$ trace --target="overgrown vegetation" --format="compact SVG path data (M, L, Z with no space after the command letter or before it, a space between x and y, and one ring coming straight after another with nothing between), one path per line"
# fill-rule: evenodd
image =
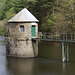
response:
M65 32L70 33L73 32L71 33L75 32L75 0L63 0L59 1L61 0L56 0L54 3L54 15L55 23L54 21L55 31L58 32Z
M68 33L73 32L75 31L75 1L73 0L60 0L62 1L58 0L15 0L17 1L13 0L0 0L0 35L8 35L8 26L9 28L7 21L13 16L21 10L21 9L26 8L40 21L39 24L39 31L48 32L54 32L58 33L61 32L63 33L70 32Z

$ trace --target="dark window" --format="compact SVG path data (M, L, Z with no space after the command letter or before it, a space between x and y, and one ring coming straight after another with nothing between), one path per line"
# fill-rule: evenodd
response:
M23 32L24 32L24 26L20 26L20 31Z

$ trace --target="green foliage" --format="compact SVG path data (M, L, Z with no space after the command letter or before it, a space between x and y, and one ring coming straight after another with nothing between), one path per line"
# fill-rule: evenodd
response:
M10 8L5 14L6 18L0 21L0 35L3 35L8 36L9 32L8 34L8 22L7 24L8 19L9 19L15 15L14 8Z
M0 35L2 35L5 36L3 35L8 36L9 32L8 34L8 30L7 19L2 20L4 21L0 21Z
M39 25L39 31L49 31L49 32L53 31L53 20L54 22L53 17L53 6L52 8L53 4L52 1L46 0L37 0L37 2L35 4L32 8L33 8L33 12L35 12L33 14L37 17L40 22ZM34 6L35 6L35 7L34 8Z
M5 17L5 13L2 9L0 12L0 20L3 20Z
M14 8L10 8L5 14L7 19L9 19L15 15L16 14L14 10Z
M53 16L51 16L52 14L53 9L52 6L52 1L46 0L15 0L17 1L13 0L5 0L4 7L2 10L2 12L0 10L0 13L2 13L0 16L1 16L0 19L1 20L3 20L3 21L7 26L7 24L4 20L5 18L7 22L8 18L9 19L21 10L21 9L26 8L29 10L30 10L31 13L37 18L38 18L39 22L40 20L39 27L40 32L41 30L44 31L44 30L47 31L52 31L53 29ZM0 24L2 24L1 21Z
M8 34L8 22L7 24L8 19L10 19L12 17L21 10L21 9L26 8L39 20L39 31L55 32L74 32L75 30L75 4L74 6L75 2L74 0L60 0L62 1L58 0L0 0L0 34L6 34L4 35Z
M55 26L54 24L55 28L55 32L60 32L58 33L62 32L60 33L66 32L64 33L68 32L72 32L72 34L75 30L74 30L75 16L75 8L74 10L75 6L74 4L75 2L74 0L65 0L59 1L61 0L56 0L54 4L54 15L55 23L54 21ZM66 31L65 32L65 30L66 30Z

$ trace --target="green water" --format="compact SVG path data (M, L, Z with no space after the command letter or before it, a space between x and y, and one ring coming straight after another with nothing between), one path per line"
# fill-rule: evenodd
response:
M60 61L61 57L61 43L57 42L47 42L49 41L45 42L43 41L39 43L39 56L41 57L45 57L53 59L59 59Z
M56 42L43 42L43 41L39 43L39 57L37 58L30 58L24 59L18 58L6 57L6 48L4 44L5 43L0 42L0 75L75 75L75 44L69 43L69 53L70 61L65 63L62 63L61 60L61 43L59 42L54 43ZM2 39L2 37L0 37L1 41Z
M41 41L39 44L39 56L41 57L45 57L53 59L57 59L57 60L61 61L62 56L61 58L62 54L61 56L62 43L60 42L51 42ZM74 63L75 59L75 43L68 43L69 45L69 61L72 62L73 61Z

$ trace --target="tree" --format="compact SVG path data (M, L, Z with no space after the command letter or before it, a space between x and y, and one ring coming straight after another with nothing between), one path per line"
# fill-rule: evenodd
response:
M52 8L53 5L51 1L49 0L37 0L37 1L33 7L32 6L32 11L33 11L35 16L39 19L40 23L39 24L39 30L42 31L49 31L47 32L53 31L53 22L54 24L53 19L53 6Z
M61 0L56 0L54 3L54 12L55 26L54 24L55 28L55 32L73 32L75 30L73 29L74 23L74 18L75 20L74 16L74 12L75 12L74 8L75 4L74 6L74 1L72 0L63 0L59 1ZM65 30L66 30L67 31L65 31Z

